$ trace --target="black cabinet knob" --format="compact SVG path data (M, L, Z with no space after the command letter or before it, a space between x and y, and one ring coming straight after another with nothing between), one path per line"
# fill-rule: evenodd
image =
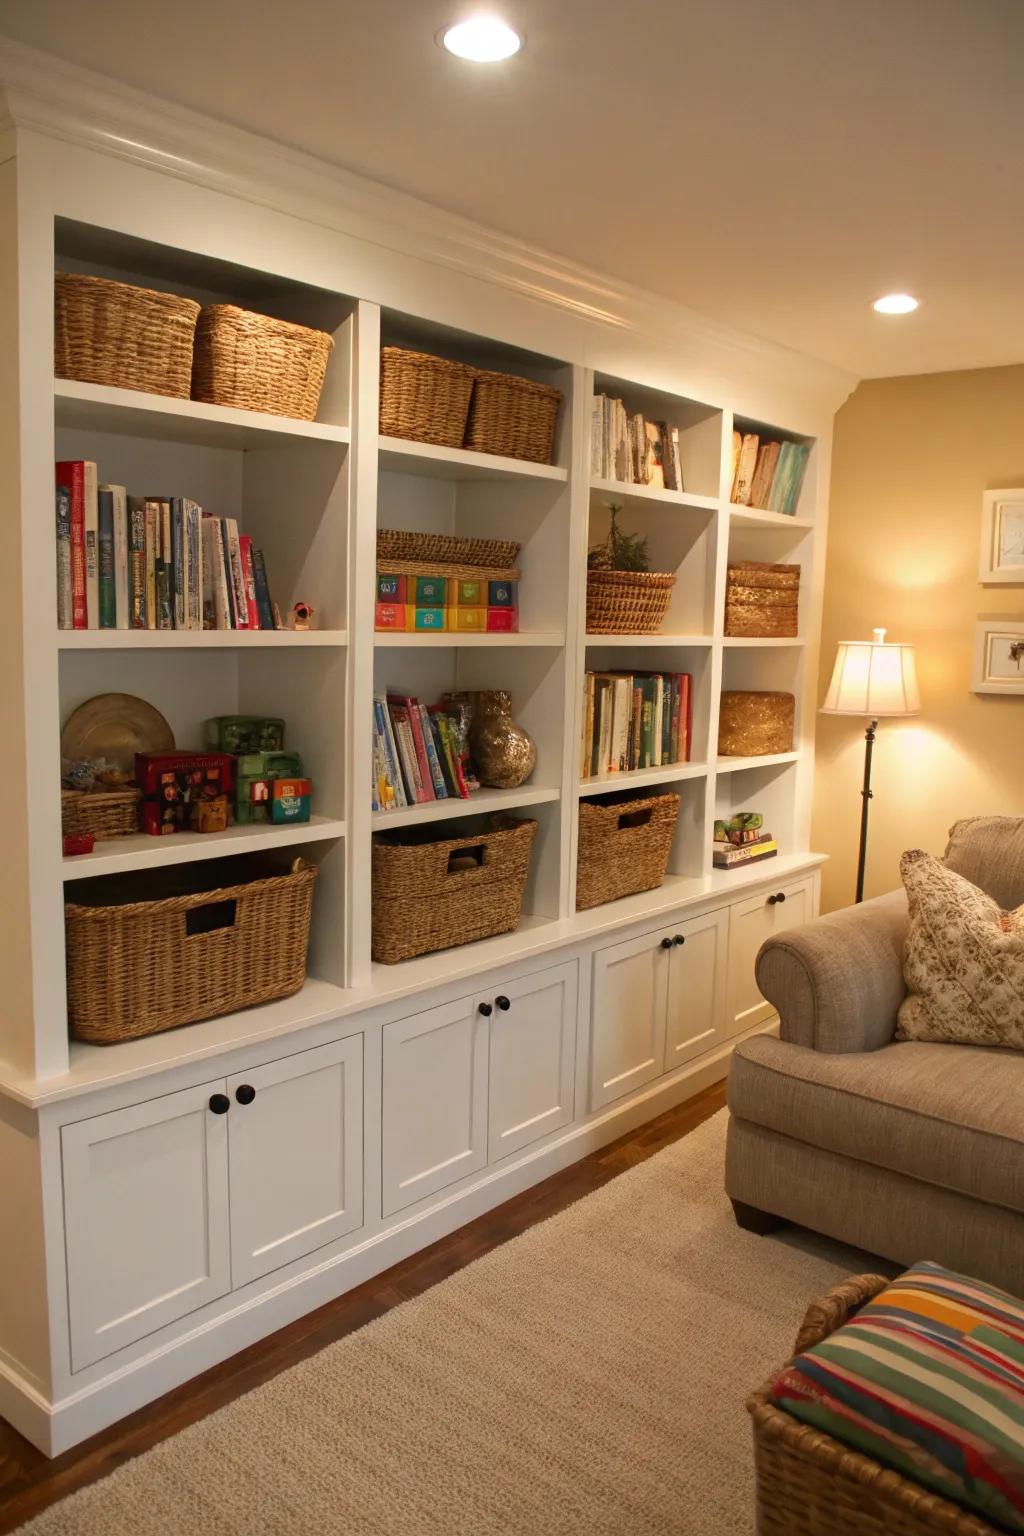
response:
M675 947L681 947L685 942L685 936L681 934L677 934L673 936L672 942Z
M672 948L672 939L666 935L660 942L660 947L666 950Z
M242 1084L237 1089L235 1095L237 1102L243 1105L248 1105L252 1103L256 1095L256 1090L251 1084Z
M495 1002L497 1007L502 1011L508 1011L511 1006L510 999L506 996L501 995L496 997Z
M230 1100L225 1094L219 1093L214 1093L209 1100L209 1109L214 1113L219 1115L227 1113L230 1108Z
M478 1010L479 1014L485 1017L490 1017L493 1011L492 1006L489 1002L483 1002L479 1004Z
M772 905L784 903L786 899L784 891L770 895L768 898L768 904Z

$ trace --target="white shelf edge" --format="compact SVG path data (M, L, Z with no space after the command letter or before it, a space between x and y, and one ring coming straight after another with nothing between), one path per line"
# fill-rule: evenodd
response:
M510 810L557 801L562 792L554 787L525 785L515 789L496 789L484 788L465 799L452 798L386 811L379 811L371 813L371 826L375 832L412 825L438 822L458 817Z
M729 502L723 504L728 508L733 525L766 528L794 528L806 530L814 527L814 519L805 517L794 516L762 509L742 506Z
M220 833L182 832L163 837L141 834L97 843L94 853L64 857L61 862L64 882L72 882L97 876L176 865L312 842L344 838L347 826L342 820L313 816L309 822L278 826L256 825L233 826Z
M59 425L62 402L68 402L68 418L75 414L74 405L97 416L124 413L127 426L133 427L132 418L149 417L153 423L163 422L165 430L169 428L186 437L189 423L197 429L197 435L223 434L225 441L241 436L286 436L290 438L345 444L351 441L350 429L346 426L309 421L215 405L197 401L66 379L54 378L54 397Z
M665 633L643 634L603 634L595 632L585 632L585 643L588 649L599 648L603 646L628 648L635 647L711 647L714 643L714 636Z
M801 648L806 645L806 640L798 637L792 638L764 637L723 637L723 645L728 648L761 648L766 649Z
M591 477L590 488L591 495L606 495L620 500L649 501L665 505L713 512L719 509L719 499L715 496L706 496L684 491L667 490L656 487Z
M378 456L380 468L386 472L430 474L443 478L513 478L560 483L567 483L568 471L562 467L502 456L381 435L378 439Z
M565 644L565 633L557 631L525 631L517 633L487 633L444 631L375 631L374 646L385 648L412 648L479 647L483 646L563 648Z
M162 631L105 629L101 630L62 630L57 632L57 650L104 650L235 649L275 647L300 649L311 648L344 648L349 641L346 630L330 630L298 632L289 630L219 631Z
M707 776L709 770L707 762L684 762L647 769L629 771L611 775L606 778L580 781L577 787L579 799L607 795L620 790L681 780L703 778Z
M730 758L721 756L717 759L716 770L718 774L737 772L754 769L794 763L798 761L801 755L797 750L792 752L755 756Z

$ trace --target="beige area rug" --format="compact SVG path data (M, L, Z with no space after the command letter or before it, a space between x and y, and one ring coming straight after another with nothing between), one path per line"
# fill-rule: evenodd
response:
M722 1188L725 1112L657 1156L457 1274L56 1506L21 1529L35 1536L555 1536L742 1536L754 1530L750 1436L744 1395L788 1354L807 1301L846 1274L874 1267L863 1255L802 1233L760 1238L737 1230Z

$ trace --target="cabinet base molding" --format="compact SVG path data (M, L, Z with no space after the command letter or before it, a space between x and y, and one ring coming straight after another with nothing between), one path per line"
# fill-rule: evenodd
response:
M23 1378L0 1361L0 1414L45 1454L54 1457L263 1338L343 1294L539 1182L723 1079L735 1038L716 1051L605 1110L503 1166L486 1170L471 1185L441 1195L427 1207L393 1219L387 1228L250 1299L227 1299L223 1312L93 1382L50 1403Z

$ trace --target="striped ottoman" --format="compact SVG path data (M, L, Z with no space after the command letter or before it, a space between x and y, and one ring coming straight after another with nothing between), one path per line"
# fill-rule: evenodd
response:
M890 1282L868 1275L843 1284L809 1309L793 1360L747 1403L754 1420L759 1536L862 1536L914 1536L935 1532L974 1536L1024 1532L1024 1304L1009 1294L924 1262Z

